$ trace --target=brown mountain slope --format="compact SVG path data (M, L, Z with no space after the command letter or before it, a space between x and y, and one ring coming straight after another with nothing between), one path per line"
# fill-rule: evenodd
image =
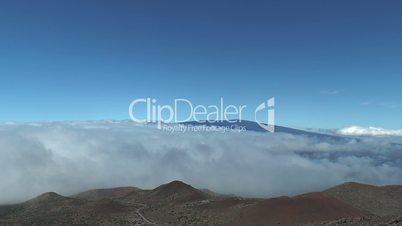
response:
M55 193L46 193L35 198L23 203L4 207L0 207L0 225L127 225L131 223L141 223L142 221L137 215L131 216L131 213L138 209L133 206L127 206L117 202L109 200L103 200L95 202L85 200L66 197L61 196Z
M227 218L231 219L229 225L288 225L305 224L323 221L333 220L345 217L359 217L367 215L369 213L357 209L333 197L323 193L311 193L293 197L283 197L277 198L256 200L246 199L227 199L209 203L205 209L216 209L227 214Z
M209 198L211 196L206 193L191 186L180 181L173 181L162 185L156 188L149 192L146 198L153 200L158 200L173 201L179 203L187 202L204 200Z
M393 215L402 215L402 186L376 186L356 183L350 182L329 189L324 192L337 198L357 208L368 211L372 213L380 216Z

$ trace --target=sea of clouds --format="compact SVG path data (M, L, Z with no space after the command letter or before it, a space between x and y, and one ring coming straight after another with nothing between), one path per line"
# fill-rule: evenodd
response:
M199 188L207 188L220 193L254 197L268 197L284 195L293 195L311 191L319 191L344 182L353 181L382 185L402 183L402 138L391 136L377 137L373 136L346 138L337 141L282 133L234 132L200 132L172 133L161 131L152 126L136 124L128 121L97 121L91 122L7 123L0 124L0 203L10 203L24 201L44 192L52 191L65 195L70 195L89 189L122 186L136 186L142 188L153 188L161 184L176 180L181 180Z

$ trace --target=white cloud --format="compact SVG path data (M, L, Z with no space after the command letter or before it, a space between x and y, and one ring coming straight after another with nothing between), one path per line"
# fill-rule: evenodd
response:
M346 127L338 130L337 133L342 135L351 136L402 136L402 130L397 130L387 129L376 127L364 127L356 126L352 126L350 127Z
M401 140L396 138L375 138L348 139L334 142L301 136L277 133L258 133L254 132L236 133L208 133L204 132L172 133L163 132L155 128L137 125L127 122L114 123L108 122L67 122L65 123L42 123L41 127L20 124L10 125L0 125L0 179L0 203L23 201L44 192L53 191L66 195L73 194L87 189L130 185L145 188L151 188L175 179L182 180L200 188L208 188L220 193L230 193L247 196L262 197L297 194L309 191L318 191L346 181L355 181L378 184L391 183L402 183L402 161L400 157Z

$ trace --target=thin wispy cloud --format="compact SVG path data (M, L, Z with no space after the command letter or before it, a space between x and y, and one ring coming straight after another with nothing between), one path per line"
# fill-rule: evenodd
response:
M359 105L364 107L369 106L375 106L384 108L388 108L392 109L400 107L398 106L400 105L396 102L378 102L366 101L362 101L364 102L360 102Z
M322 95L336 95L340 94L340 91L338 90L321 90L320 93Z
M384 102L377 104L382 107L390 108L395 109L393 108L397 108L400 106L395 102Z

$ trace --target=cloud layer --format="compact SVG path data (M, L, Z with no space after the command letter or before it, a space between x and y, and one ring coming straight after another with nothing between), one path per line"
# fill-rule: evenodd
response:
M341 135L352 136L398 136L402 137L402 130L394 130L381 128L375 127L366 127L352 126L350 127L346 127L338 130L337 133Z
M119 122L79 122L20 124L0 124L0 191L0 204L26 200L44 192L54 191L67 196L87 189L130 185L145 188L151 188L175 179L182 180L200 188L208 188L218 192L257 197L267 197L281 195L292 195L310 191L317 191L347 181L354 181L378 184L391 184L402 183L402 140L398 138L368 138L350 139L335 143L314 138L277 133L235 132L220 133L210 132L167 133L152 127L142 126L123 121Z

